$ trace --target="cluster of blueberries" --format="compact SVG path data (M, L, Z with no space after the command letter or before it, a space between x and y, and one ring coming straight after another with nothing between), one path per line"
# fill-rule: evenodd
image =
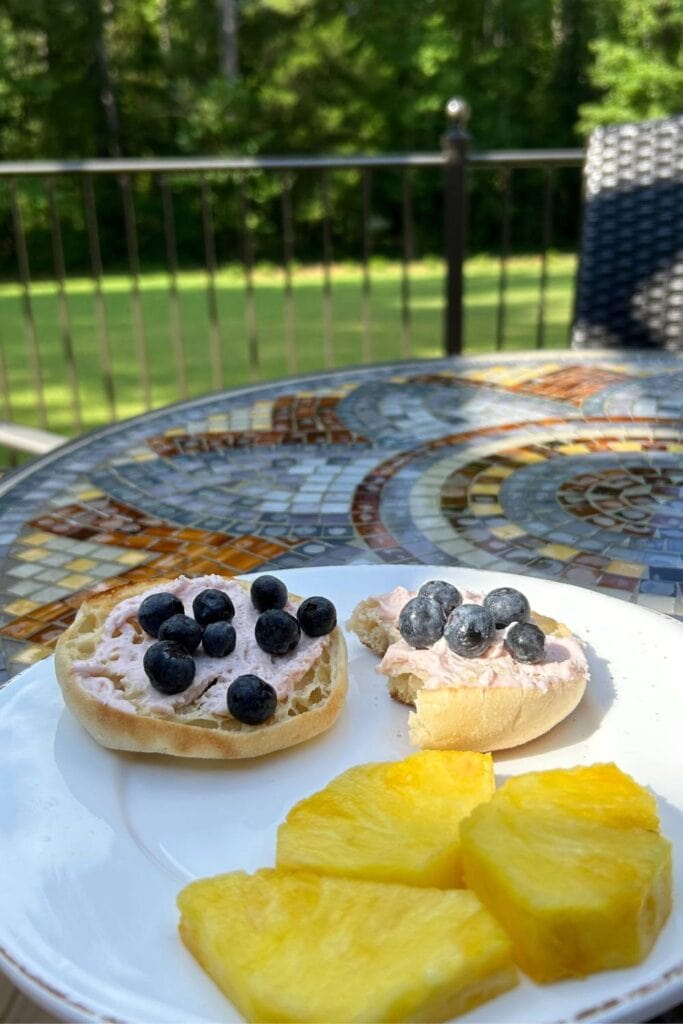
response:
M443 637L451 650L462 657L475 658L484 654L494 639L496 630L511 626L504 639L504 647L516 661L531 664L542 662L545 652L545 634L535 623L529 622L530 606L526 597L514 588L504 587L492 590L485 597L482 604L462 603L462 596L456 587L445 581L436 580L425 583L418 592L417 596L406 603L399 616L399 630L403 639L415 649L427 649Z
M193 656L201 644L206 655L213 658L226 657L234 651L238 637L232 622L235 612L234 604L227 594L217 589L205 589L196 596L192 605L193 617L187 616L180 598L166 591L149 595L140 603L138 621L143 630L157 641L146 650L142 664L152 686L166 695L183 692L191 685L197 667ZM284 610L288 597L287 587L274 576L264 575L254 580L250 589L251 602L259 613L254 632L255 641L263 651L274 656L286 655L296 648L303 632L310 637L325 636L335 628L337 620L335 607L326 597L309 597L300 604L295 617ZM261 724L273 715L277 706L277 695L273 686L254 674L245 674L235 678L228 687L227 702L229 713L238 720L252 725Z

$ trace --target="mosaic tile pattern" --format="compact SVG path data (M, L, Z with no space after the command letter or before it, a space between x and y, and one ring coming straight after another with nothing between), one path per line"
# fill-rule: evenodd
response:
M173 407L94 433L0 481L0 680L47 654L88 592L154 576L217 571L228 574L318 564L433 562L523 572L594 588L683 618L683 360L664 354L576 353L566 352L404 363L337 372L243 389Z

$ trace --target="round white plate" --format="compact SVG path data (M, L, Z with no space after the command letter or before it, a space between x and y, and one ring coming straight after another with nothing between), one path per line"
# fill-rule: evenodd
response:
M291 805L355 763L401 757L412 751L407 738L407 709L391 701L374 669L378 660L349 634L350 686L347 704L334 728L319 738L275 755L243 762L206 762L116 753L99 747L64 708L51 659L29 668L0 692L0 965L27 994L64 1020L204 1023L242 1019L184 949L177 935L176 893L191 879L239 868L250 870L273 864L276 827ZM674 620L583 589L522 577L441 566L351 566L278 572L294 593L323 593L334 600L343 623L358 600L400 584L415 588L428 579L443 578L479 591L510 583L525 591L535 609L564 621L587 642L592 681L580 706L570 718L538 741L495 757L498 780L523 771L612 760L657 794L664 833L674 841L675 909L647 961L638 967L540 987L524 979L518 988L468 1014L469 1021L533 1022L642 1020L683 999L683 626Z

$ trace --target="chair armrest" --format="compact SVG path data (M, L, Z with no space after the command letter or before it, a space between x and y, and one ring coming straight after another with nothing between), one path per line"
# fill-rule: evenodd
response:
M67 438L62 435L36 428L16 424L5 421L0 421L0 445L12 449L26 452L37 455L46 453L66 442Z

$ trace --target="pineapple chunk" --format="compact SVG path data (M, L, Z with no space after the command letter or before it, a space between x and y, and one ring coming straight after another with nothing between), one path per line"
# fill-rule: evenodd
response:
M671 844L657 833L657 811L650 795L616 768L600 765L589 768L533 774L509 780L489 803L478 807L461 826L465 881L503 926L513 940L515 958L520 967L536 981L543 982L638 964L647 956L672 907ZM628 808L629 790L633 803Z
M528 773L509 779L499 791L497 799L506 800L521 810L542 807L544 811L558 811L617 828L641 828L656 832L660 829L656 800L650 793L612 763Z
M441 891L262 869L253 875L237 872L191 883L179 895L181 939L216 983L249 1022L444 1021L513 987L517 980L508 938L472 893L463 890Z
M295 805L278 831L276 864L279 868L312 870L318 873L421 886L445 888L462 886L459 824L478 803L490 799L495 788L491 755L468 752L430 750L417 753L397 762L367 764L353 767L333 780L327 787Z

